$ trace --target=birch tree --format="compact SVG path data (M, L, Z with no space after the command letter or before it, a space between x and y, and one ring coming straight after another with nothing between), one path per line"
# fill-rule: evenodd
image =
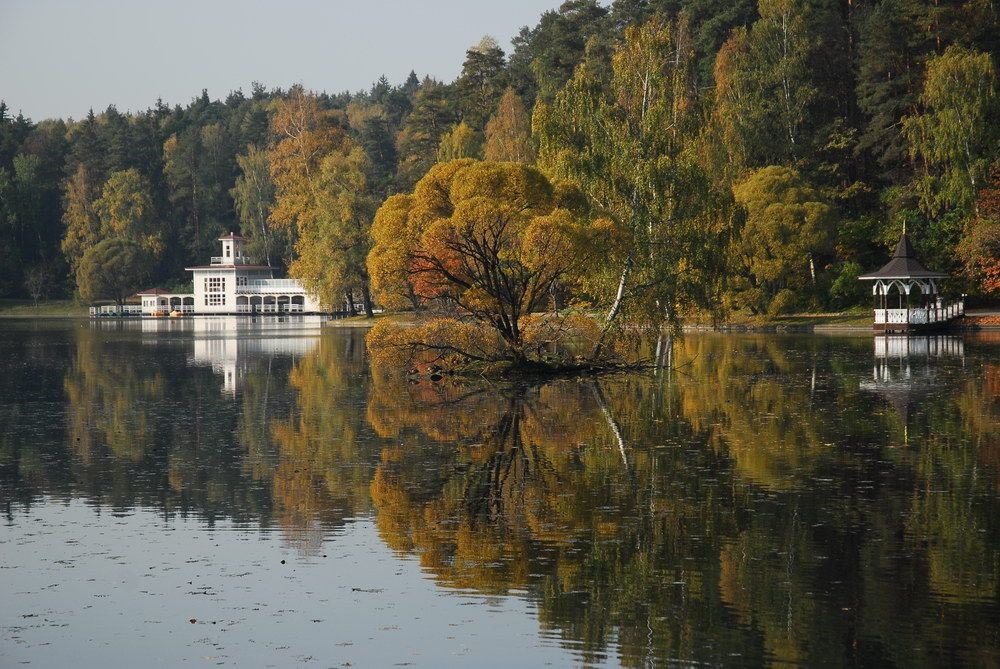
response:
M554 178L572 180L580 185L605 231L604 261L595 269L587 286L599 304L605 305L603 334L592 355L598 356L608 331L628 305L659 321L676 322L679 311L689 298L677 291L679 275L684 271L686 245L691 230L683 227L693 220L702 204L690 196L699 189L689 187L704 177L684 148L699 126L692 83L693 56L684 20L673 25L657 17L641 27L626 29L625 40L613 56L611 85L607 90L584 63L551 104L537 104L532 124L539 143L538 165Z

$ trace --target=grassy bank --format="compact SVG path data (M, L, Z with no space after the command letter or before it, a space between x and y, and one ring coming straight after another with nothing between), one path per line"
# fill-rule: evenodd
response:
M36 304L27 300L0 300L0 318L9 317L87 317L89 313L87 305L70 300L55 300L43 301Z
M692 329L702 329L765 330L782 329L796 330L827 329L870 329L872 325L872 314L870 309L854 309L840 312L806 313L785 314L772 316L740 312L729 314L724 322L714 323L707 319L690 318L685 323L685 327Z

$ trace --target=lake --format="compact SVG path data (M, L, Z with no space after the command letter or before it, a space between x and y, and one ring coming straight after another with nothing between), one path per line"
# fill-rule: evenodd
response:
M304 317L286 321L215 318L123 322L0 320L0 666L450 666L849 665L890 666L1000 666L1000 333L928 337L690 334L672 344L670 368L591 379L561 379L539 387L412 381L369 365L362 330L332 327Z

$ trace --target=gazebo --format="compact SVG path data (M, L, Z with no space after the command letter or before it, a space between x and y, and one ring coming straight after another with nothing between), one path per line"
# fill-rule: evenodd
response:
M876 272L859 276L859 280L874 281L872 292L875 299L874 316L874 329L882 331L896 331L903 332L940 326L964 314L964 298L945 303L939 293L937 281L947 278L948 274L926 270L916 258L912 244L904 231L889 262Z

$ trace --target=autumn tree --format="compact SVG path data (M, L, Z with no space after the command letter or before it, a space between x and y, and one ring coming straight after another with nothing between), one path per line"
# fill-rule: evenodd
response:
M361 147L347 137L340 117L332 112L322 109L316 96L295 88L289 99L280 103L272 121L272 133L281 139L268 152L270 171L275 187L275 203L270 215L271 225L289 232L294 242L295 258L289 268L290 274L297 277L329 307L339 304L341 296L353 313L355 290L361 294L366 314L373 315L365 260L369 246L368 232L374 211L369 175L371 164Z
M539 142L539 165L550 175L571 179L580 185L606 230L602 261L589 277L590 289L605 310L605 332L611 327L627 305L656 321L674 320L693 297L681 288L688 262L697 255L695 248L708 248L698 240L702 228L696 222L705 207L705 176L684 149L699 127L691 78L692 59L684 22L673 25L657 17L640 28L628 28L623 43L613 56L611 87L606 91L589 67L582 65L551 105L537 104L533 123Z
M272 225L279 229L287 230L292 241L297 243L300 230L314 223L319 214L317 185L321 163L326 156L344 141L344 132L339 119L332 112L322 109L316 96L308 93L300 87L294 87L287 99L278 102L271 123L271 133L277 139L266 154L275 190L275 203L269 218Z
M957 254L963 265L965 276L983 293L994 295L1000 293L1000 167L994 168L986 185L980 192L976 205L976 215L966 224L964 232L956 250Z
M528 361L524 328L526 317L547 298L552 283L575 267L578 260L573 251L574 237L582 231L572 212L561 205L559 193L538 169L511 163L489 163L466 159L435 165L410 194L393 196L379 209L372 232L375 243L367 260L379 302L390 303L411 292L422 303L438 302L490 329L503 341L500 356L521 365ZM440 345L481 359L457 343ZM376 340L385 333L372 331Z
M484 160L498 162L517 162L531 164L535 161L535 153L531 138L531 121L522 101L513 88L508 87L501 98L497 112L488 122L485 129Z
M438 162L446 162L463 158L477 158L479 153L479 143L475 132L463 121L453 127L441 137L437 156Z
M366 260L370 247L369 233L376 205L369 189L368 172L371 166L362 148L348 139L322 159L315 188L317 213L311 222L301 227L296 246L297 256L290 267L290 273L301 278L306 287L320 297L321 303L331 305L338 304L343 296L352 311L355 294L360 294L366 315L372 317L373 311Z
M100 239L100 220L93 206L99 195L99 190L86 166L81 163L65 185L63 219L65 231L61 244L61 248L69 264L71 271L75 274L80 257Z

